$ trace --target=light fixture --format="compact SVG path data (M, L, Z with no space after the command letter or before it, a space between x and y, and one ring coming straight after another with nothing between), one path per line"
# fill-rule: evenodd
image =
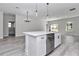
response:
M35 15L38 16L38 9L37 11L38 7L37 9L37 3L36 6Z
M77 9L75 8L72 8L68 10L73 11Z
M38 16L37 9L36 11L36 16Z
M28 18L28 10L27 13L26 19L23 20L26 22L31 22L31 19Z
M48 18L49 14L48 13L48 9L49 3L46 3L47 9L47 13L46 17Z

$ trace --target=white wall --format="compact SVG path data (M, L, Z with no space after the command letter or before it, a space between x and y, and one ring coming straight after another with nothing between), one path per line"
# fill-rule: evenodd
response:
M49 26L47 25L48 23L48 22L44 20L46 19L41 19L40 23L41 21L41 26L43 27L41 27L43 31L48 31L48 28L46 26Z
M8 36L8 19L7 15L4 14L3 17L3 36Z
M4 38L3 37L3 12L0 12L0 39Z
M44 22L36 18L37 19L31 19L33 20L29 23L27 23L23 20L27 17L25 16L19 15L17 14L15 18L16 18L15 21L16 25L15 23L15 30L16 34L15 32L16 36L22 36L23 34L23 32L34 31L43 31L44 29L43 24ZM3 16L3 34L4 36L8 36L8 32L9 34L8 29L8 24L9 20L15 19L13 18L12 18L11 14L6 14L6 12Z
M43 24L41 20L36 19L32 19L32 21L28 23L23 20L27 17L20 15L16 15L16 36L22 36L23 34L23 32L34 31L42 31L43 29L43 25L41 24Z
M75 35L79 35L79 16L75 17L69 18L59 20L51 21L48 22L49 25L52 24L56 23L59 24L59 32L61 32L63 34ZM72 31L68 32L65 31L67 22L72 22Z

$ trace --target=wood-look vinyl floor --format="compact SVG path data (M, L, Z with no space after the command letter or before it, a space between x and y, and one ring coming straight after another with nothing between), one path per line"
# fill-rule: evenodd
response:
M8 37L10 38L5 38L0 40L0 56L25 56L24 47L24 42L25 44L24 40L24 37L16 37L18 38L12 37Z
M25 40L24 37L7 37L9 38L0 39L0 56L26 56L25 53L25 49L24 51L25 47L24 49L25 44ZM77 36L64 36L66 37L62 38L63 44L60 44L62 45L57 48L50 54L47 56L79 56L79 37Z

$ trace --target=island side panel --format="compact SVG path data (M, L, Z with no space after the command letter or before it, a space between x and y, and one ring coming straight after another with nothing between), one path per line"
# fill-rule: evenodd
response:
M26 33L25 38L25 55L28 55L28 41L29 37Z

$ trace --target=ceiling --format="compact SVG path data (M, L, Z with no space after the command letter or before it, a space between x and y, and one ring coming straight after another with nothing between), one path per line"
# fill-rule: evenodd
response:
M35 14L36 6L37 4L38 14L37 18L41 19L42 18L46 18L47 12L47 10L46 3L0 3L0 11L3 11L5 13L18 14L22 15L26 15L26 13L27 9L29 13L29 17L35 18L36 17ZM79 15L79 3L49 3L48 10L49 17L50 17L54 18L52 19L59 18L67 16L72 16ZM72 11L70 11L68 10L72 8L76 8L76 10ZM16 9L16 7L17 7L17 8Z

